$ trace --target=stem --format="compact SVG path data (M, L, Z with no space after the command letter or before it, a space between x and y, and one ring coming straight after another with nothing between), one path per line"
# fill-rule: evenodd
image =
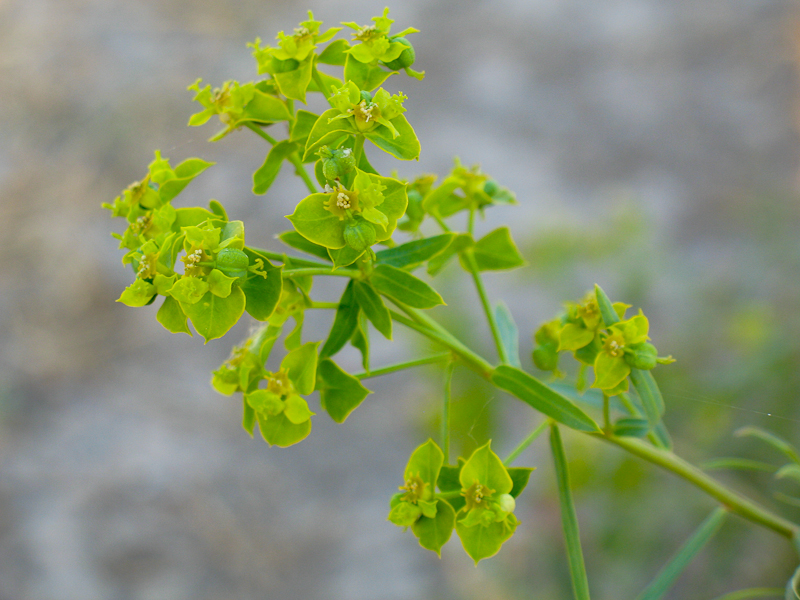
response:
M365 136L362 134L357 134L355 138L354 148L353 149L356 166L360 164L361 160L364 150Z
M452 359L452 352L444 353L391 365L385 367L353 375L359 379L365 379L379 376L403 370L408 368L441 362Z
M609 404L610 404L608 395L603 394L603 408L604 430L605 432L609 433L611 432L610 419L610 411Z
M339 302L319 302L313 301L311 305L307 308L316 309L331 309L336 310L339 306Z
M340 276L344 277L357 278L361 276L360 271L351 269L338 269L334 270L329 267L324 268L312 268L284 269L281 274L284 278L296 276Z
M660 449L633 438L624 438L595 433L587 434L618 446L639 457L663 468L697 487L720 502L732 512L794 541L800 553L800 527L793 523L773 513L725 486L670 451ZM437 323L425 315L398 302L394 302L412 318L408 318L390 310L393 319L451 350L469 368L490 382L494 368L483 358L465 346Z
M691 483L717 500L730 511L746 519L770 529L790 539L798 535L799 527L795 524L774 514L718 482L696 467L671 452L659 449L636 439L589 433L593 437L599 438L616 445L635 455L663 468Z
M444 458L443 459L444 464L449 464L450 433L451 421L450 415L451 393L451 386L452 374L455 367L455 363L451 361L447 366L445 370L444 393L441 432L442 449Z
M432 212L431 215L433 217L444 232L447 233L451 231L450 229L443 220L436 212Z
M475 207L471 207L469 212L468 221L468 230L467 228L468 233L472 236L474 232L475 211Z
M531 443L537 439L542 432L553 422L549 419L546 419L541 423L511 452L503 462L504 466L510 466L513 462Z
M284 253L277 253L254 247L248 247L246 248L270 260L274 260L286 263L288 258L291 263L303 266L323 268L330 268L330 264L289 256Z
M293 152L288 158L295 168L296 173L304 182L311 193L318 193L318 189L307 173L297 152ZM278 142L277 140L268 134L262 129L251 122L245 122L244 125L249 129L264 139L274 147Z
M450 499L454 499L462 496L461 490L450 490L452 491L441 492L436 494L436 498L441 498L446 500Z
M509 360L505 347L502 341L496 321L487 296L477 264L471 251L467 250L462 254L472 276L486 316L495 344L501 363L508 364Z

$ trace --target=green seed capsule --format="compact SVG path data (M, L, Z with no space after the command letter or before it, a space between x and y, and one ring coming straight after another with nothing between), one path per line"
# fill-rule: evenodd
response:
M344 175L352 171L356 167L355 158L350 148L336 149L332 150L324 146L318 153L322 161L322 170L325 178L332 181L337 179L341 179Z
M217 254L216 261L216 268L223 272L226 276L233 277L242 278L246 276L249 265L249 258L242 250L231 248L224 248Z
M363 219L357 219L346 224L344 230L344 238L347 245L355 250L359 252L365 250L376 242L376 233L373 226Z
M625 361L632 367L643 370L649 370L654 368L657 363L657 350L655 346L647 342L629 346L630 352L625 352Z
M492 198L498 192L500 188L498 183L494 180L490 179L485 182L483 189L484 192Z
M533 352L533 361L536 367L544 371L553 371L557 369L559 357L556 344L548 342L546 344L536 347Z
M397 58L391 61L382 64L395 71L412 66L415 61L415 51L411 43L403 37L398 37L391 39L394 41L399 42L407 47Z

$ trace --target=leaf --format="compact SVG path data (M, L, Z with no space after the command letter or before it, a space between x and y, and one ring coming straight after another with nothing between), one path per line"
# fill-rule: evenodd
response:
M573 351L582 348L592 342L595 336L595 332L577 323L568 323L564 325L559 334L559 340L558 351L566 350Z
M648 420L652 426L658 423L665 411L664 402L661 393L655 380L650 371L646 371L634 368L631 368L629 378L640 399Z
M527 485L531 474L535 468L521 467L507 467L506 469L512 480L512 489L508 493L515 498L519 496Z
M305 396L311 394L314 390L316 378L317 358L317 348L321 342L309 342L289 352L284 358L281 363L281 369L288 369L288 376L298 394Z
M131 285L125 288L117 302L120 302L130 307L140 307L145 306L151 303L155 297L156 293L156 287L152 284L142 279L138 278Z
M520 254L511 237L508 227L503 226L491 232L476 242L472 250L479 271L514 269L524 265L525 261Z
M288 447L301 441L307 437L311 431L312 423L310 419L300 424L293 424L283 412L276 416L268 416L263 413L256 412L258 422L262 437L270 446L275 445L282 447Z
M640 438L645 437L650 430L650 425L649 420L637 418L621 418L614 423L613 433L617 436L626 437L635 437Z
M557 424L551 424L550 435L551 446L555 467L563 530L573 590L576 600L590 600L588 583L580 540L579 529L570 482L567 461Z
M513 487L513 482L501 460L490 448L490 441L486 444L476 449L461 469L459 480L462 489L466 489L473 485L476 481L493 490L495 494L508 494Z
M605 327L607 328L620 321L620 319L609 298L599 285L595 284L595 293L597 301Z
M387 78L396 72L385 70L376 64L373 65L361 62L348 53L345 64L344 75L345 80L354 82L360 90L371 91L380 86Z
M337 249L345 246L345 241L343 233L343 226L338 216L325 209L325 205L331 194L323 193L314 193L300 201L292 214L287 217L292 223L298 233L310 241L328 248Z
M252 121L262 123L270 123L282 121L292 121L292 115L285 103L276 97L255 89L253 97L246 105L243 114L243 118L237 122Z
M305 399L296 394L290 394L284 402L285 408L282 414L285 414L288 420L294 424L301 424L307 421L315 414L309 408Z
M328 120L340 115L342 113L337 109L331 108L320 115L310 132L307 139L303 159L304 163L310 157L314 155L319 148L324 145L329 145L334 141L346 134L355 135L359 133L351 123L345 119L335 119L329 123Z
M354 285L354 281L350 280L345 288L338 305L330 333L320 352L320 360L334 355L342 349L354 333L358 324L359 307L355 298Z
M172 333L184 333L193 336L187 324L187 317L177 300L170 296L167 296L164 302L159 309L157 313L157 319L166 329Z
M354 285L354 291L356 300L359 306L367 318L371 321L378 331L388 339L392 340L392 319L389 311L380 296L368 282L356 281Z
M707 471L728 469L739 470L747 470L768 472L772 472L776 470L775 466L755 460L734 457L728 458L720 458L707 461L699 465L700 468Z
M341 369L331 360L327 358L319 362L318 369L317 387L320 391L321 405L336 422L343 423L349 415L366 397L371 391L364 387L359 380Z
M668 591L691 561L718 531L729 512L722 508L716 508L699 527L637 598L637 600L659 600Z
M507 363L521 370L521 364L519 356L519 340L518 329L508 308L504 302L500 301L495 309L495 318L501 342L505 351Z
M612 356L605 352L599 352L594 363L595 380L591 387L603 389L608 396L617 395L611 392L623 382L630 373L632 369L621 356L617 357ZM627 382L625 382L625 387L623 391L627 391Z
M348 55L345 52L350 46L347 40L343 39L333 40L317 57L319 63L337 66L344 66Z
M387 127L380 125L375 129L364 134L366 138L382 150L402 160L411 160L418 159L420 152L420 144L413 129L406 119L403 115L399 115L389 120L399 134L395 139L392 133Z
M292 126L289 141L299 143L304 149L306 141L311 131L319 116L315 113L301 109L296 112L295 116L295 120Z
M422 499L428 499L432 497L433 489L439 476L439 472L442 466L444 457L442 451L432 439L428 439L426 442L417 447L411 455L404 471L404 480L407 480L416 475L431 486L424 491L430 491L430 496L426 493Z
M414 522L411 528L413 533L418 539L421 546L434 552L440 555L441 548L450 540L455 524L455 510L443 499L436 500L436 514L434 518L430 518L422 516Z
M281 93L288 98L298 100L304 103L306 102L305 95L311 81L313 61L311 57L299 63L298 69L282 73L275 73L273 76L278 86Z
M278 235L278 238L285 244L293 248L325 260L330 261L328 249L323 246L311 242L295 231L289 230Z
M327 249L328 255L328 260L332 261L334 265L334 268L340 268L348 266L355 262L358 258L364 254L365 250L358 251L348 246L345 247L336 249Z
M377 291L411 307L418 308L430 308L445 303L441 297L431 286L407 272L392 266L384 264L378 264L373 271L370 280Z
M456 236L455 232L443 234L413 241L377 252L376 257L378 263L385 264L398 268L405 268L412 269L444 251Z
M565 397L550 388L534 377L519 369L506 365L498 366L492 375L492 383L498 387L510 393L542 413L567 426L577 430L593 432L600 432L599 427L592 419Z
M220 338L234 326L244 312L246 301L245 294L238 286L234 286L230 295L224 299L207 292L199 302L192 304L180 304L184 311L191 320L194 327L198 333L204 337L206 344L209 340Z
M253 173L253 193L257 195L265 194L276 178L284 161L300 148L296 143L287 140L283 140L274 145L269 152L262 166Z
M463 520L456 520L456 531L467 554L477 563L481 560L496 555L503 543L513 535L517 523L510 524L506 521L494 522L487 526L477 524L469 527L463 526Z
M176 178L165 181L159 188L159 195L163 203L169 202L175 197L198 175L209 167L215 164L198 158L190 158L177 165L174 170Z
M266 278L256 274L249 273L241 287L246 297L246 304L245 309L255 320L265 321L272 315L279 301L282 287L282 267L277 267L273 265L263 256L249 249L243 250L248 256L251 265L254 265L257 258L263 261Z
M788 478L792 479L796 482L800 482L800 465L794 463L790 463L780 468L775 474L775 479L781 479Z
M783 439L773 433L767 431L758 427L751 426L741 428L734 433L738 437L754 437L768 444L778 451L782 453L795 463L800 464L800 459L794 447Z
M438 488L443 492L460 490L461 488L459 477L461 469L464 463L463 459L459 458L459 462L458 466L444 465L441 467L437 481Z
M362 367L368 374L370 370L369 349L369 336L366 323L366 317L361 313L358 320L358 325L351 337L350 342L352 346L360 351L362 358Z

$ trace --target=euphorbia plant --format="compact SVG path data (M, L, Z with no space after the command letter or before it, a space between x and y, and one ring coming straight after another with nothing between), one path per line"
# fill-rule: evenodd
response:
M403 72L419 80L425 74L412 69L417 55L407 36L417 31L411 27L393 35L388 10L367 25L343 24L352 29L351 39L337 38L342 28L322 30L312 14L290 35L279 33L275 47L252 43L260 80L244 83L228 81L218 87L191 85L201 109L189 119L190 126L200 126L216 115L224 126L212 141L246 128L270 145L263 164L253 175L253 193L266 194L285 162L289 162L309 192L286 209L290 229L279 236L284 250L255 248L246 243L244 223L230 219L220 202L211 201L208 207L175 208L172 202L210 163L193 157L173 167L158 151L146 175L105 207L129 223L118 239L135 276L118 301L137 308L164 298L155 316L168 331L192 335L189 323L207 341L224 336L246 313L259 324L212 376L212 386L224 395L241 394L244 429L253 436L256 426L267 444L287 448L311 435L316 412L325 411L335 422L344 422L370 392L361 381L425 364L442 364L447 378L441 433L414 449L389 504L388 520L411 531L423 547L439 553L454 531L474 562L493 556L514 533L528 530L515 516L515 508L534 468L510 465L541 432L549 428L571 575L576 598L589 596L561 429L566 427L614 445L666 469L714 497L721 505L644 592L646 599L659 597L730 512L797 542L798 526L726 487L673 453L663 417L665 406L652 371L673 359L659 356L649 337L649 322L641 311L627 317L628 305L612 302L598 285L534 333L533 365L554 375L547 382L529 373L520 357L517 326L505 303L492 303L483 283L483 272L513 270L526 264L506 226L477 236L475 216L495 206L516 204L514 194L476 167L465 167L459 160L443 179L425 173L410 181L377 172L368 157L378 151L402 160L417 159L421 148L404 106L405 93L391 94L381 87L388 77ZM456 367L467 368L544 415L544 421L503 461L486 441L467 458L450 456L450 380ZM430 281L454 258L473 281L497 352L497 361L481 356L425 312L446 302ZM395 327L405 327L439 345L445 351L398 364L374 367L369 358L374 331L391 341ZM339 277L347 280L338 303L317 302L311 294L315 277ZM571 353L580 365L572 394L556 384L560 354ZM335 309L327 335L303 330L305 311ZM333 359L349 343L361 352L363 370L352 374ZM319 93L330 107L319 114L297 106ZM285 351L276 370L267 370L267 361L281 337ZM778 476L797 478L796 452ZM761 438L785 449L785 443L760 431ZM602 408L594 415L590 400L595 397Z

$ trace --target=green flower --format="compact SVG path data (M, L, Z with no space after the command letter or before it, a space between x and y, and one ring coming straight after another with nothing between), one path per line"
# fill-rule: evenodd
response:
M292 445L307 437L311 430L311 418L314 414L303 397L312 393L315 386L318 356L317 349L319 342L308 343L291 351L285 356L276 372L263 372L263 380L267 387L248 391L245 396L246 407L253 411L263 438L268 444L283 447Z
M357 169L351 190L340 185L335 188L327 188L326 192L313 194L302 200L297 206L293 214L288 216L298 233L310 241L330 249L339 249L348 245L345 231L349 224L360 222L374 231L374 241L379 242L390 238L396 226L397 220L404 214L407 204L405 184L395 179L378 176Z
M333 90L328 102L339 113L328 117L328 123L341 119L347 120L360 133L370 132L380 125L387 127L391 132L394 139L400 134L391 121L406 111L402 104L408 97L401 92L396 95L391 95L382 87L373 94L361 91L355 83L350 81L340 88Z
M515 499L510 493L513 488L513 481L502 462L487 444L477 449L461 469L459 480L462 488L461 493L465 500L465 506L456 514L456 530L467 553L477 562L482 559L492 556L498 552L502 544L513 534L519 522L513 513L515 506Z
M389 35L393 19L388 18L389 9L385 8L382 16L372 17L373 24L361 26L353 22L341 23L355 30L351 37L355 41L360 42L347 50L350 56L362 63L390 62L398 58L407 47L404 43L391 39ZM414 28L408 28L392 37L402 37L411 33L419 32Z

